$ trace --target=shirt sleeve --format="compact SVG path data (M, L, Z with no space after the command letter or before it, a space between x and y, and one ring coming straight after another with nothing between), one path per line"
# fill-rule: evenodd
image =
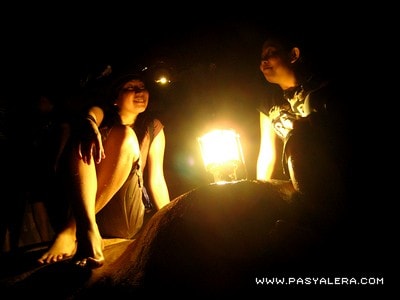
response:
M162 123L159 119L155 119L153 120L154 128L154 136L155 138L164 127L164 125Z

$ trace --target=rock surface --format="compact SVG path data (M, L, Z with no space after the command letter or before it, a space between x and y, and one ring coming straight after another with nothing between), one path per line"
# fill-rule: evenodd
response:
M297 207L288 201L288 195L279 190L276 185L254 181L243 181L221 185L212 184L194 189L176 198L168 205L153 215L136 240L126 240L106 246L104 253L107 261L103 267L92 271L79 269L66 261L42 267L32 265L30 269L19 274L8 274L7 278L2 280L2 287L18 293L28 293L43 298L69 299L111 295L119 297L138 294L144 291L153 291L162 289L204 291L247 289L260 288L256 281L265 277L298 275L339 270L347 263L342 260L346 251L341 245L341 225L337 230L323 229L298 221L301 216ZM31 254L30 260L34 260L41 253Z

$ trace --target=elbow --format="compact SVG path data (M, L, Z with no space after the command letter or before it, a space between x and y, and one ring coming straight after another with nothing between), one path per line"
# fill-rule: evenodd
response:
M164 179L160 179L160 180L151 181L150 183L150 187L151 193L153 197L155 206L156 206L157 210L159 210L165 206L170 203L170 198L168 188Z

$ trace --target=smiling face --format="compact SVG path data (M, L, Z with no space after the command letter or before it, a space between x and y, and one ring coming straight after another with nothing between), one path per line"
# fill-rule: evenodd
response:
M141 113L145 111L148 105L149 99L149 93L143 81L139 79L135 79L128 81L123 85L119 91L118 96L115 102L119 109L120 115L127 115L132 114L136 116Z
M260 69L267 81L271 83L277 84L284 90L294 86L297 84L296 79L296 64L300 56L300 51L298 47L296 47L282 43L278 40L271 39L265 42L262 48L261 54Z

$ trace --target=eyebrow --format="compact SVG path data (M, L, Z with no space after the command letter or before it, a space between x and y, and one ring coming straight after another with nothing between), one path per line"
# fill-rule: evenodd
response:
M127 83L122 87L133 87L142 86L146 86L145 83L139 81L137 82L131 82Z

